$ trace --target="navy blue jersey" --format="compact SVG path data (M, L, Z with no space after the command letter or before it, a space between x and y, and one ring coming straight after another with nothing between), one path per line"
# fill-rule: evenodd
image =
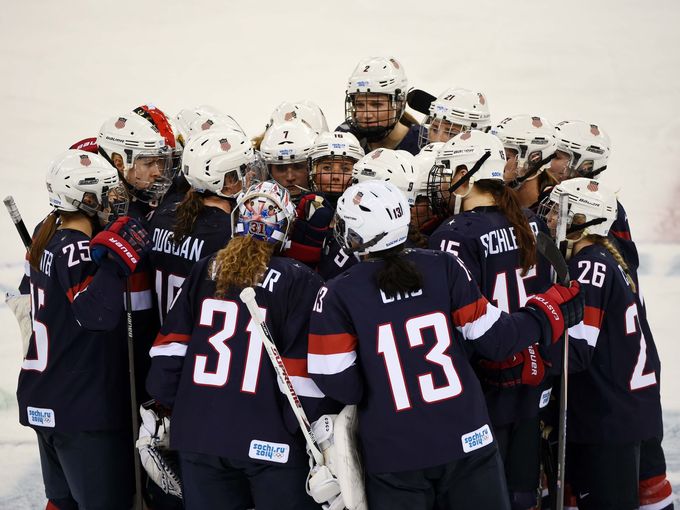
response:
M342 248L334 236L329 236L326 241L322 250L320 260L317 266L317 271L324 280L329 280L337 276L354 265L359 262L359 258L353 253L347 254Z
M481 295L476 283L460 260L451 254L410 248L401 255L413 263L422 275L423 288L406 295L387 297L377 286L376 274L385 261L368 258L320 288L310 323L308 371L321 390L329 397L344 404L358 404L360 436L367 470L371 472L392 472L424 468L449 462L492 443L493 437L481 388L467 357L463 343L471 342L489 359L502 360L539 340L541 334L538 320L529 312L521 311L511 316L502 312Z
M156 301L161 324L164 320L176 293L195 264L201 259L213 254L225 246L231 237L231 216L218 207L204 206L196 218L191 231L180 243L174 243L173 232L176 220L176 208L178 204L165 200L151 216L149 230L152 241L149 257L154 283Z
M173 409L171 447L178 450L221 456L233 459L304 465L308 462L303 439L286 398L279 388L276 375L247 309L238 297L239 291L230 291L223 300L215 298L215 282L211 276L214 269L214 257L200 260L182 287L151 350L152 364L147 381L148 390L156 400ZM323 395L307 374L306 359L309 314L317 292L322 283L320 277L301 263L282 257L272 257L262 283L256 289L257 303L262 310L298 395L304 403L311 400L310 410L314 408Z
M621 203L617 201L617 217L610 228L610 235L615 239L617 246L629 267L634 271L637 271L639 266L639 257L636 246L632 239L630 228L627 215Z
M416 124L410 125L408 131L404 137L394 149L395 150L404 150L416 156L420 151L418 144L420 125ZM356 136L365 152L367 153L373 150L366 139L355 130L351 129L349 125L345 122L337 127L334 131L349 132Z
M639 300L630 287L621 268L604 247L594 244L579 251L569 262L570 274L580 282L586 305L583 322L569 329L570 343L570 363L568 421L567 434L570 441L580 443L627 443L653 437L661 437L662 430L658 378L655 368L658 364L658 355L652 341L648 342L640 323Z
M550 264L539 253L536 264L523 276L519 256L519 250L513 227L496 206L476 208L454 216L442 223L429 239L430 248L449 252L460 257L477 282L483 295L491 302L502 310L509 313L519 310L526 302L529 297L547 290L552 285ZM549 380L537 386L525 385L502 389L485 385L484 390L492 422L498 426L535 416L541 407L547 406L551 385ZM531 210L524 210L532 230L536 234L540 231L548 232L547 225Z
M123 279L117 275L114 261L104 260L100 268L90 260L89 239L84 233L69 229L57 230L47 245L42 257L39 270L31 267L29 280L32 308L33 331L19 377L17 393L21 424L33 427L47 427L60 432L111 430L127 427L130 412L126 341L123 317Z

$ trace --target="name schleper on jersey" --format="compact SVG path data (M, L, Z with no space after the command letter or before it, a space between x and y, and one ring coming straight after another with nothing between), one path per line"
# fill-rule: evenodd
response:
M479 238L485 249L486 255L492 255L514 250L518 249L516 238L513 227L508 227L491 231L483 235ZM535 235L538 235L538 225L534 222L529 222L530 226Z
M202 249L204 244L204 240L196 239L191 236L186 236L181 244L175 244L173 236L173 232L166 229L159 228L155 228L152 237L153 245L152 250L158 252L170 254L184 258L188 260L197 261L202 258Z

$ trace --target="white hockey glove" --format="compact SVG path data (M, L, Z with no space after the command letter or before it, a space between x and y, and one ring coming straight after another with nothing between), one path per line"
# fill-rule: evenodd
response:
M15 316L20 328L23 351L23 357L27 355L32 329L31 309L30 294L21 294L6 292L5 301L9 308L11 309Z
M337 415L325 415L312 424L312 430L324 457L325 466L313 466L308 481L308 492L318 503L327 502L328 506L323 507L334 510L338 508L346 508L350 510L366 510L367 506L364 485L363 468L361 462L357 444L356 432L358 424L356 406L347 406ZM320 497L333 492L329 486L336 484L339 488L339 495L323 500L317 499L313 493L318 491ZM329 470L327 475L324 470Z
M160 418L153 409L146 409L140 406L140 413L142 420L136 445L140 455L141 463L150 478L167 494L182 498L182 487L176 468L176 453L169 451L169 433L170 421L168 417Z

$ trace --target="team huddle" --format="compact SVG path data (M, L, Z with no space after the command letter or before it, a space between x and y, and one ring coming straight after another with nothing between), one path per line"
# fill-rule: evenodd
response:
M625 212L614 193L596 179L607 167L611 141L602 127L589 121L565 120L554 125L539 115L512 115L494 124L485 93L454 87L436 96L409 87L403 66L394 58L372 57L360 61L347 82L344 121L332 132L320 107L308 101L284 102L275 109L261 135L249 137L233 117L207 105L184 110L172 117L150 104L110 117L95 137L82 140L55 158L45 179L52 210L35 229L27 250L26 273L13 306L27 341L17 392L21 423L36 430L48 509L317 509L629 509L666 510L674 507L661 444L660 362L638 280L639 259ZM546 239L560 247L572 278L554 282L564 272L540 244ZM406 107L425 115L419 123Z

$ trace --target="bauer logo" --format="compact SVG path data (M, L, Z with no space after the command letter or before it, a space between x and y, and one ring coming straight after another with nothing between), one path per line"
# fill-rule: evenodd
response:
M250 444L249 455L250 458L258 460L266 460L278 463L286 463L288 459L290 449L289 445L285 444L269 442L258 440L252 440Z
M54 428L55 424L54 411L51 409L27 407L28 421L30 425L34 425L44 427L49 427Z
M551 394L552 388L548 388L548 389L542 392L539 402L539 408L543 408L547 406L550 401Z
M493 442L493 439L490 427L486 424L479 429L463 435L461 438L464 453L467 453L483 447Z

